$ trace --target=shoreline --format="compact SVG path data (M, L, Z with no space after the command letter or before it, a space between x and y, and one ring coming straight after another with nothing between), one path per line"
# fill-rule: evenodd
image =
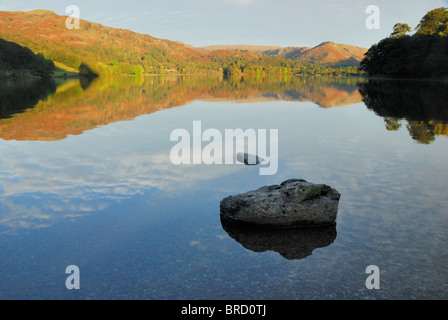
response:
M377 76L355 75L351 76L319 75L315 75L293 74L289 75L279 74L241 74L239 75L234 75L235 77L254 76L270 77L274 76L301 77L327 78L344 79L361 79L370 80L393 81L401 81L430 82L445 84L448 84L448 78L405 78L395 77ZM31 75L14 77L9 76L5 77L0 77L0 80L39 80L62 79L79 79L117 77L148 77L171 76L209 76L232 77L232 76L226 75L219 73L167 73L165 74L148 74L134 75L128 74L104 76L90 76L81 74L77 75L71 75L63 76L59 75L46 78Z

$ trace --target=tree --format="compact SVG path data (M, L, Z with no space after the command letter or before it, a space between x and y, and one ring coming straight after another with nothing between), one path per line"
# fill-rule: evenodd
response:
M3 75L10 73L13 75L28 75L37 76L43 78L49 78L53 74L55 66L53 62L47 59L41 54L34 54L29 48L20 46L16 43L0 39L0 68Z
M409 25L405 23L398 23L394 25L392 35L391 33L391 37L398 38L403 36L407 34L406 33L411 31L411 29Z
M426 122L422 121L409 121L407 126L406 126L413 140L417 141L419 143L424 144L428 144L432 143L435 139L435 136L431 125Z
M370 48L361 62L360 67L370 75L382 75L394 77L399 77L442 78L448 76L448 11L445 7L429 11L422 19L417 28L417 33L411 36L405 34L410 31L409 25L402 23L395 24L391 36L382 40Z
M42 78L50 78L53 74L55 67L53 61L45 59L45 57L41 54L37 54L34 61L29 64L29 66L34 74L37 75Z
M401 123L399 119L394 117L386 117L388 116L384 117L384 118L386 129L389 131L397 131L401 127Z
M416 29L418 34L423 35L430 35L434 34L447 35L448 33L448 12L447 8L441 7L430 11L422 18Z

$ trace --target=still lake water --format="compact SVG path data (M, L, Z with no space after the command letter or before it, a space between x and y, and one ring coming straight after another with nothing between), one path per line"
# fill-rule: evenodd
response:
M223 79L215 77L171 77L122 78L49 82L1 82L0 96L0 299L448 299L448 87L420 82L368 81L316 78L287 78ZM301 178L311 182L328 184L342 193L336 225L324 229L274 232L247 230L222 224L219 213L219 201L226 196L281 182L291 178ZM191 132L194 120L202 120L202 129L278 129L279 166L276 175L259 176L259 166L229 165L175 165L170 162L171 132L181 127ZM80 290L67 290L65 268L74 264L80 268ZM371 264L380 268L380 290L366 289L366 268Z

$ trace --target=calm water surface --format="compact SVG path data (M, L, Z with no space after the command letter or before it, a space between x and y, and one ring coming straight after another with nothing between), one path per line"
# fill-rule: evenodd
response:
M0 299L448 299L448 92L447 87L427 83L309 78L288 78L227 79L199 77L159 77L74 80L45 83L37 82L3 82L0 90ZM336 226L321 229L272 232L240 229L220 222L219 203L223 197L279 183L292 177L334 186L341 194ZM170 133L177 128L191 129L194 120L202 120L202 129L279 129L279 166L276 175L260 176L258 166L230 165L172 165ZM76 264L80 269L81 290L66 290L65 267ZM368 265L378 265L380 272L380 290L368 290L365 284Z

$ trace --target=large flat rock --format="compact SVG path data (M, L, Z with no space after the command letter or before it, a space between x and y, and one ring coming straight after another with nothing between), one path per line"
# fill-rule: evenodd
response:
M338 191L324 184L316 184L308 182L302 179L291 179L285 181L278 185L265 186L255 190L240 194L227 197L222 200L220 204L221 215L228 220L243 224L261 227L274 228L315 227L333 224L336 220L339 200L341 195Z

